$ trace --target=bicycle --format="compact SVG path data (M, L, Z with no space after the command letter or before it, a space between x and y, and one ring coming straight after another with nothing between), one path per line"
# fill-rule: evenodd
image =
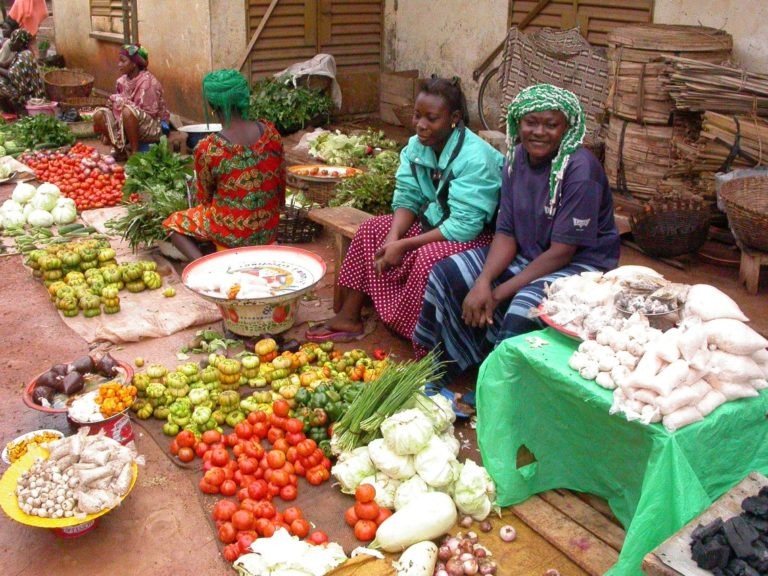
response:
M485 130L497 130L504 131L502 104L503 98L499 75L501 66L500 64L491 68L485 73L478 90L477 109L480 122ZM476 82L502 51L504 46L503 41L473 73L473 78Z

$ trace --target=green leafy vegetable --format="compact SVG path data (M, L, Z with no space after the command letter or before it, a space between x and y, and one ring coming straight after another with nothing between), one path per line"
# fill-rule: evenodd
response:
M260 81L253 86L250 103L249 118L253 120L265 119L273 123L281 134L288 134L304 128L309 122L318 119L326 123L330 116L333 105L332 100L322 92L302 87L294 87L287 76L276 79L268 78Z
M64 123L51 116L44 114L40 114L33 116L27 116L22 118L3 131L17 142L16 148L54 148L73 144L76 139L71 129ZM6 152L12 153L20 150L18 149L11 151L11 142L6 141Z
M384 132L368 128L366 132L360 134L348 135L344 134L339 131L322 133L310 143L309 151L311 155L321 159L331 165L356 166L367 165L376 151L387 150L396 150L400 147L395 141L386 138Z
M161 186L168 189L186 193L186 183L193 174L193 169L191 157L184 157L173 152L168 145L167 139L164 135L158 144L152 145L147 152L134 154L128 160L125 166L126 181L123 188L123 197L125 201L134 193L142 193L154 186Z
M330 202L330 206L351 206L375 215L387 214L391 212L391 205L396 183L395 175L399 166L399 154L393 151L384 151L371 159L367 164L367 171L350 178L346 178L337 185L334 198Z

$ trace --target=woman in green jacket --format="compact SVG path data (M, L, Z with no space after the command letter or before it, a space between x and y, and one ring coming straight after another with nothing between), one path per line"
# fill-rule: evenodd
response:
M457 79L451 80L433 77L424 84L415 102L413 121L416 134L402 151L392 206L393 214L369 219L361 225L352 242L339 274L339 283L342 288L342 303L335 317L307 332L306 339L313 341L357 339L363 335L362 308L368 296L382 321L399 334L410 339L420 312L426 281L433 264L446 257L472 248L489 245L491 239L490 228L498 204L503 156L465 126L468 119L465 100Z

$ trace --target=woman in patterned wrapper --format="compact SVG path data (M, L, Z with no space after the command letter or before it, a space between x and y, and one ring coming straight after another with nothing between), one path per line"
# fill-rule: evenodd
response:
M174 213L162 223L169 232L169 240L190 261L203 255L202 245L211 243L218 249L271 244L277 240L280 211L285 201L285 170L282 139L274 126L266 121L251 121L244 118L249 106L250 90L246 80L238 71L225 69L209 73L203 80L203 96L224 127L221 132L211 134L199 142L195 150L195 166L198 204L190 209Z
M309 330L305 336L310 341L359 339L364 333L361 312L366 297L370 297L381 320L395 332L410 339L420 311L427 275L437 261L458 252L489 244L491 239L488 229L497 209L501 179L502 155L465 126L468 119L464 97L457 79L451 80L433 77L424 84L415 102L413 123L416 133L401 153L392 206L394 214L369 219L362 224L355 235L339 275L343 301L335 317Z

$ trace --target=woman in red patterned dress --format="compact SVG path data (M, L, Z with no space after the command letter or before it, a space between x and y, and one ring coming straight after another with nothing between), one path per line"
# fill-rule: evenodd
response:
M274 125L264 121L255 122L244 119L249 103L250 92L246 80L239 72L232 70L218 70L207 75L203 81L204 97L223 125L224 129L201 140L195 150L195 170L197 178L197 206L173 214L164 221L164 225L170 232L169 241L191 261L202 256L200 242L211 242L219 249L275 243L277 236L280 211L285 199L285 171L282 140Z

